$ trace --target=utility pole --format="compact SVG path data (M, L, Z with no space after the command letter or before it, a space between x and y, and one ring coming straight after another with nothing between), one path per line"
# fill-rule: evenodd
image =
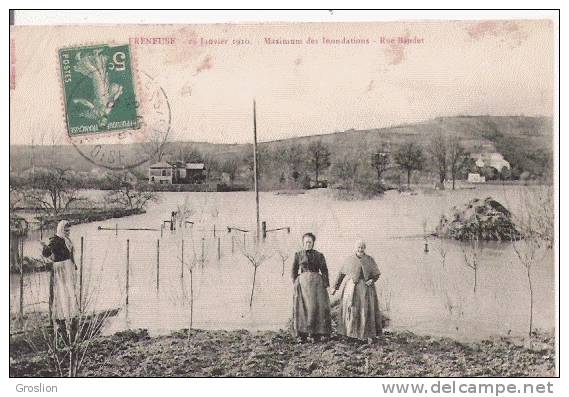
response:
M259 242L260 232L260 228L259 205L258 178L258 168L257 145L256 117L256 103L254 99L253 104L253 116L254 138L254 143L253 147L254 151L254 158L253 156L254 164L254 184L256 204L256 241Z

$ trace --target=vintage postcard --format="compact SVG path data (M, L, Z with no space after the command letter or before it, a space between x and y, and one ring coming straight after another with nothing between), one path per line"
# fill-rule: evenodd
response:
M552 19L489 19L388 22L12 26L10 32L10 377L550 377L557 376L557 251L555 198L557 189L556 22Z

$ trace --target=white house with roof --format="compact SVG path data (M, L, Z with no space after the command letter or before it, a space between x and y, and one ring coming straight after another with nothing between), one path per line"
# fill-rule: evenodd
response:
M152 183L168 184L172 184L173 170L173 166L166 162L163 161L150 165L149 170L149 181Z
M489 153L480 153L472 154L471 158L475 159L475 165L480 168L487 167L485 166L495 168L498 172L502 172L504 168L511 169L510 163L503 158L502 154L495 152L491 152Z
M149 182L153 183L168 184L201 183L205 182L206 176L206 168L204 163L194 163L172 162L170 163L162 161L151 165L149 168Z

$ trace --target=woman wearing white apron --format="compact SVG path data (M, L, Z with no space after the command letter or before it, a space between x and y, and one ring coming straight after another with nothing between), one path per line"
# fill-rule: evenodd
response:
M366 243L360 239L356 244L354 253L347 258L334 283L333 294L341 287L343 279L348 278L343 285L341 293L340 315L338 327L338 332L346 336L363 340L370 342L382 334L382 323L375 283L381 274L374 259L365 253Z
M78 314L78 296L76 292L76 266L74 260L74 249L72 243L69 238L70 228L68 221L62 220L58 224L55 236L51 237L48 245L44 245L42 255L49 258L53 261L52 280L53 291L51 296L52 300L51 305L53 317L59 328L70 332L75 328L76 318Z

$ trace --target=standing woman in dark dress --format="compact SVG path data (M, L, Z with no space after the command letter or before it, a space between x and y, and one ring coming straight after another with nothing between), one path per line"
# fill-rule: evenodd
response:
M74 248L69 238L70 226L66 219L59 222L55 235L51 237L48 245L44 245L42 252L43 256L49 258L53 261L52 280L53 290L51 307L53 316L60 328L64 327L67 322L71 322L78 314L78 297L76 293L76 266L74 260Z
M329 285L329 276L325 258L323 254L313 249L316 237L311 233L305 233L303 237L303 249L295 254L292 270L293 292L293 320L292 325L294 334L303 340L307 337L326 337L330 335L331 329L330 303L327 289Z

